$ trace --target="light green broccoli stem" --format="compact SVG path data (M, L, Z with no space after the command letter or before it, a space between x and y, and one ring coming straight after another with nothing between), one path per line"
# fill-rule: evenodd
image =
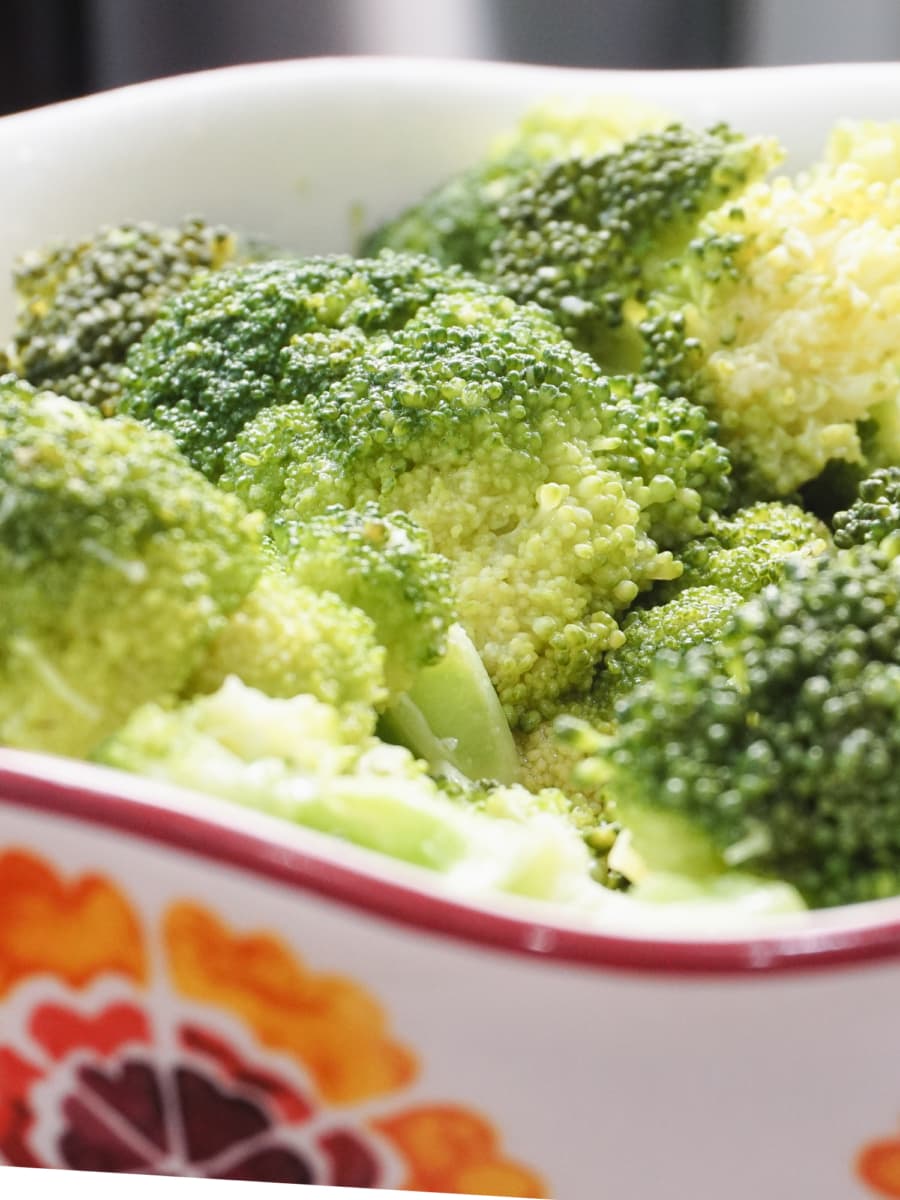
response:
M378 731L387 739L407 746L439 773L479 780L486 779L508 784L515 782L519 771L518 755L507 720L492 683L472 642L458 624L449 629L445 654L439 662L420 671L408 692L397 698L382 715Z

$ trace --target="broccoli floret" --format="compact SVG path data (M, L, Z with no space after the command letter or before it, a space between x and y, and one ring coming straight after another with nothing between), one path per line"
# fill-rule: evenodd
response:
M883 542L786 562L784 579L739 608L719 640L658 658L651 678L616 706L617 732L581 770L591 779L603 778L613 792L618 813L641 859L652 869L702 878L733 868L792 883L812 906L825 906L880 897L900 892L900 806L895 769L900 755L900 537Z
M520 302L534 301L546 308L573 342L593 355L607 370L632 371L643 361L643 346L638 328L646 299L669 260L683 251L704 215L771 168L778 154L770 141L743 138L721 125L701 134L673 125L644 133L623 144L602 143L595 152L586 148L583 140L557 143L560 154L531 161L531 168L506 173L479 191L474 185L479 173L499 169L488 164L460 180L382 234L375 243L399 249L426 249L446 263L458 262ZM462 222L442 218L442 209L477 194Z
M849 509L836 514L833 523L835 544L843 548L868 542L877 543L891 535L900 534L900 465L878 470L860 484L856 501Z
M595 448L631 485L631 492L640 503L650 535L664 548L679 552L684 543L706 531L713 514L729 506L732 494L730 457L717 440L716 426L701 407L681 397L665 395L654 383L629 377L615 377L608 382L611 393L606 412L607 430L602 443Z
M382 705L381 733L411 749L438 771L461 772L464 776L513 782L519 767L507 720L479 655L462 629L456 623L456 603L447 560L432 552L429 535L401 511L384 515L370 502L353 511L334 506L301 522L278 517L272 524L272 538L292 582L330 592L370 617L377 642L386 649L385 672L388 694Z
M613 723L616 703L653 674L654 664L661 653L683 649L720 638L734 612L743 604L744 596L722 584L701 586L689 586L664 603L645 609L632 609L623 623L624 644L609 653L598 671L592 694L592 701L598 714Z
M589 696L559 701L556 713L516 737L521 763L520 782L533 790L555 786L566 794L572 805L572 819L603 863L607 863L620 829L613 795L604 782L579 775L578 768L587 753L581 737L571 735L585 727L607 735L614 733L616 704L651 675L659 653L679 649L720 637L731 616L744 601L740 595L723 587L689 587L665 603L646 609L633 607L622 623L623 644L607 654L599 667ZM615 874L606 872L605 881L609 887Z
M217 691L228 676L238 676L244 683L273 697L287 699L300 694L308 694L343 711L355 710L368 733L374 729L375 711L386 703L385 649L377 640L374 622L359 609L350 606L330 591L295 583L278 563L270 563L254 587L210 644L199 666L183 689L186 696Z
M8 377L0 382L0 743L81 756L118 726L137 705L178 691L197 664L206 645L253 586L261 568L260 525L234 497L224 495L189 467L169 437L125 418L102 419L96 411Z
M421 669L437 662L444 654L448 629L456 617L448 562L431 550L429 535L401 511L383 515L371 502L352 510L333 505L302 521L277 518L271 525L271 538L293 582L336 594L347 604L366 613L373 622L378 643L386 649L387 684L393 695L406 692Z
M747 497L785 496L818 476L830 461L861 462L866 452L876 467L898 461L897 377L900 312L895 281L900 251L900 126L869 125L845 129L832 139L824 161L793 183L785 178L750 186L737 203L725 203L704 221L688 253L683 255L653 301L660 310L656 378L670 389L684 390L708 406L731 450ZM684 315L681 342L666 313L674 308Z
M213 480L221 473L226 447L249 420L266 407L316 394L339 378L379 335L401 327L424 305L443 292L470 291L480 285L458 272L448 272L425 258L388 255L364 262L345 256L259 263L207 276L174 298L131 352L123 376L122 410L171 431L192 464Z
M603 902L603 891L590 880L591 856L565 818L563 801L554 794L536 798L521 788L468 788L436 784L409 751L360 734L337 710L307 695L285 700L269 698L231 678L216 693L170 711L151 704L139 710L119 733L100 748L96 757L106 764L219 796L443 874L449 885L476 894L497 889L553 900Z
M217 271L228 264L245 260L256 253L225 228L211 226L198 219L189 219L173 229L146 223L105 227L81 242L54 246L25 255L15 266L14 277L19 307L10 362L18 373L31 382L99 408L107 415L115 410L120 393L120 372L127 352L156 318L161 307L174 294L184 289L199 272Z
M341 379L316 397L267 409L245 427L228 452L222 484L262 511L308 519L335 503L350 509L370 501L402 510L430 533L435 550L450 561L460 621L480 652L511 720L520 723L541 705L574 687L587 687L599 655L621 639L615 617L656 580L675 577L681 568L650 536L671 502L687 527L705 505L699 496L658 470L676 458L680 442L703 457L691 417L653 390L603 377L592 360L573 349L539 310L521 307L495 293L459 294L442 297L349 366ZM648 430L667 432L655 440Z
M610 370L635 370L644 356L638 326L643 304L668 262L684 250L704 214L739 192L773 164L770 142L743 139L722 125L702 134L674 125L662 131L644 134L625 146L591 159L576 157L554 162L524 181L504 202L499 214L502 230L492 243L488 257L475 272L520 301L535 301L550 311L568 337Z
M568 820L582 837L594 857L593 876L606 887L616 891L627 884L619 873L610 869L609 859L620 830L609 791L605 784L576 779L576 769L587 753L577 741L566 736L565 732L570 725L611 733L612 727L591 696L560 699L553 716L547 717L534 727L516 734L516 744L520 759L519 782L535 794L555 790L565 797Z
M829 530L817 517L796 505L774 501L757 503L728 516L715 515L708 521L708 534L694 540L681 550L680 559L684 569L679 579L659 590L668 597L685 588L712 587L729 590L747 598L781 577L786 559L795 554L814 556L825 552L833 544Z
M525 115L514 130L498 140L483 162L444 183L419 203L365 239L361 252L371 256L386 248L427 255L447 265L457 264L475 271L488 255L492 242L503 230L500 209L506 199L534 169L564 157L597 155L646 130L665 124L665 117L657 110L618 100L614 103L566 105L560 102L542 104Z

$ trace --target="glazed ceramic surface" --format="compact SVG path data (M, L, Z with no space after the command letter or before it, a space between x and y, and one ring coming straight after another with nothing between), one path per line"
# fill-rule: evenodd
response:
M729 1200L900 1197L900 1034L900 900L723 931L679 930L662 914L656 928L591 927L569 915L525 902L466 903L426 875L226 804L63 760L0 751L0 1160L15 1165L149 1172L522 1197ZM308 252L348 249L354 236L470 160L530 102L548 95L634 95L700 124L728 118L748 131L780 134L798 165L814 156L834 118L900 116L900 67L823 68L705 74L612 74L456 64L326 61L244 68L136 88L0 121L0 273L25 248L121 219L175 219L194 211Z

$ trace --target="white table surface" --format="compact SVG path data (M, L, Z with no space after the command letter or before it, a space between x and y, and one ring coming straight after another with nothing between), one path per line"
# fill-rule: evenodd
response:
M290 1189L286 1192L285 1185L154 1176L107 1174L76 1171L36 1170L0 1166L0 1195L3 1200L50 1200L122 1200L123 1192L131 1200L260 1200L287 1200ZM300 1192L304 1200L404 1200L459 1200L460 1196L451 1197L446 1194L322 1187L307 1184Z

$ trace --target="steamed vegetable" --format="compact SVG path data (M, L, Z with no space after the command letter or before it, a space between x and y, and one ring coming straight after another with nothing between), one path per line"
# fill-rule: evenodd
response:
M174 228L126 224L27 256L17 270L19 313L0 386L0 742L89 758L214 794L441 873L461 890L499 889L605 913L665 906L704 913L772 913L900 895L900 124L840 124L820 161L796 177L772 177L783 153L775 142L720 125L695 131L647 109L539 108L483 160L368 236L363 255L275 256L197 219Z

